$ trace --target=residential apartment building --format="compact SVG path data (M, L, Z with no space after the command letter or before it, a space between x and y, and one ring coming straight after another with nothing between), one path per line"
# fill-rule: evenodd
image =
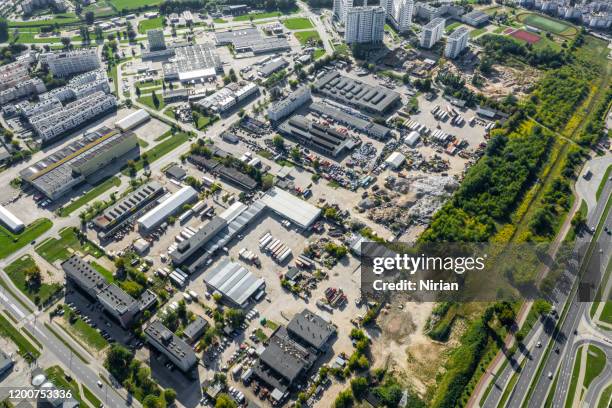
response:
M26 97L33 95L37 95L46 91L46 88L43 82L38 78L33 78L21 82L10 88L0 91L0 106L10 102Z
M429 49L435 45L439 41L443 34L444 30L445 23L445 19L441 18L435 18L421 28L423 29L420 34L419 43L421 47Z
M453 59L455 58L467 47L469 30L466 26L461 26L456 29L448 36L446 45L444 53L445 57Z
M64 0L24 0L21 4L22 12L27 15L31 14L34 10L47 7L54 9L54 11L62 13L68 10L68 3Z
M28 58L23 58L14 62L1 66L0 67L0 91L2 91L14 87L20 83L30 78L29 73L29 69L32 61Z
M337 20L341 22L345 21L347 11L353 7L354 0L333 0L333 13Z
M165 50L166 46L163 29L156 29L147 31L147 36L149 47L149 51Z
M385 8L388 20L400 33L408 31L412 22L414 10L414 0L388 0L383 3Z
M148 325L144 330L145 335L148 343L164 355L183 372L189 372L197 363L197 358L192 348L185 341L181 339L163 325L161 321L155 320Z
M64 52L52 53L48 53L41 56L41 62L45 63L49 68L50 72L56 77L65 77L84 72L98 69L100 66L100 61L95 47L88 49L82 49Z
M311 89L307 86L302 86L286 98L271 105L268 109L268 118L273 121L277 121L289 115L303 105L310 101L311 101Z
M374 7L368 6L363 7L354 7L347 10L345 24L345 41L347 44L360 43L382 43L384 36L385 14L385 9L379 6Z

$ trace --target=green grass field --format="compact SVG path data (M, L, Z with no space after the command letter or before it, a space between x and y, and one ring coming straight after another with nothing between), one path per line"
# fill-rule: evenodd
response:
M163 28L164 24L164 18L162 17L158 17L156 18L143 20L139 22L138 27L138 32L141 34L146 34L147 31L150 30L156 29Z
M59 232L60 239L50 238L45 241L35 249L38 254L50 263L52 263L58 260L64 260L69 258L72 253L68 250L78 251L85 254L89 254L97 258L101 257L103 253L88 241L81 243L72 228L66 228Z
M550 18L542 15L530 13L522 13L517 16L518 21L530 26L559 35L576 35L577 33L576 29L570 25L561 21Z
M42 282L40 286L35 289L29 286L26 281L26 271L37 268L36 264L29 254L24 256L16 260L6 267L5 271L11 279L17 288L18 288L31 300L36 304L44 304L54 295L59 291L60 291L62 286L58 283L54 283L50 284ZM42 279L44 282L44 274ZM44 273L42 270L41 275Z
M94 348L99 351L105 348L108 344L108 343L97 330L85 323L81 318L77 318L73 323L69 323L68 316L71 311L67 306L64 306L65 313L63 317L66 322L67 322L70 329L78 338L83 340L88 345Z
M28 244L50 229L53 224L49 219L42 218L35 221L24 229L21 233L17 234L12 233L2 226L0 224L0 259L5 258L12 253Z
M460 22L454 22L446 26L445 30L447 34L450 34L460 26L463 24Z
M308 18L298 17L294 17L296 18L290 18L283 21L283 23L287 29L292 30L297 30L313 28L313 24L311 22Z
M38 27L51 26L57 24L61 26L66 25L74 25L79 24L81 20L73 13L62 13L53 15L53 18L49 19L40 20L22 21L9 21L9 27L13 28L18 27Z
M475 29L470 31L469 33L469 37L472 38L474 38L486 32L487 30L484 28L478 28L480 29Z
M102 406L102 404L100 400L93 394L91 390L84 385L82 385L83 396L90 402L91 402L92 406L97 407Z
M262 19L269 18L278 17L282 15L282 13L277 11L276 11L271 12L253 13L234 17L232 21L245 21Z
M163 0L110 0L111 5L117 10L120 11L135 10L142 7L146 7L155 6L161 4Z
M582 347L578 347L576 352L575 361L573 369L570 383L569 390L567 394L567 399L565 403L565 408L571 407L573 401L576 396L576 391L578 378L580 370L581 361L582 355Z
M607 301L609 302L606 302L600 316L599 320L606 323L611 324L612 324L612 302Z
M293 33L294 35L302 45L306 44L311 40L315 41L319 41L320 39L318 32L313 30L314 31L309 31L295 32Z
M27 360L30 361L39 357L40 357L40 352L7 320L4 316L0 314L0 336L11 339L18 347L18 353Z
M151 94L147 95L144 95L137 99L138 102L149 107L150 108L156 110L162 110L165 106L162 96L158 93L157 95L159 103L157 108L153 102L153 99Z
M107 269L101 265L95 262L91 262L91 266L111 283L114 282L115 279L112 272Z
M228 22L228 21L222 18L214 18L213 21L213 23L220 24L224 24Z
M84 205L93 202L94 199L101 195L108 190L113 187L118 187L121 183L120 179L114 176L113 176L100 183L75 200L63 207L59 211L59 215L62 217L66 217L70 215L70 214Z
M589 345L587 356L586 368L583 385L587 390L593 380L602 372L605 366L606 362L606 354L599 348L593 345Z
M86 406L82 399L79 391L79 387L75 380L73 379L69 382L66 377L66 374L60 366L52 366L45 370L47 376L58 388L72 391L72 397L79 402L79 406L84 407Z
M324 56L325 54L325 50L321 48L317 49L316 49L313 54L313 59L316 60Z
M150 149L145 152L147 156L148 163L151 163L157 160L187 141L189 138L189 134L182 132L167 138L162 142L156 145ZM144 167L144 162L140 159L136 161L136 169L139 170Z
M597 408L609 408L609 403L611 403L612 391L612 384L605 388L600 397L600 399Z

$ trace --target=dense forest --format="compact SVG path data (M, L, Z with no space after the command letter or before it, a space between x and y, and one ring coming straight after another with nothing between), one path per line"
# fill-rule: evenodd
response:
M541 48L535 48L530 45L526 45L510 37L493 34L485 34L477 41L484 49L485 58L493 60L495 62L504 62L510 57L514 57L527 63L535 67L548 68L558 68L567 62L568 55L564 50L556 51L549 47Z

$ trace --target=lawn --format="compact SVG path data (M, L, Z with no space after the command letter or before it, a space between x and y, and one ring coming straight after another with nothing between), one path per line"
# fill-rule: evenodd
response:
M276 11L271 12L253 13L234 17L232 21L245 21L263 19L269 18L278 17L282 15L282 13L277 11Z
M34 27L51 26L57 24L61 26L66 25L75 24L73 25L79 24L81 20L77 17L75 13L62 13L53 15L53 18L49 19L42 20L22 21L9 21L9 27L13 28L16 27Z
M148 163L151 163L162 157L166 154L173 150L185 142L189 139L189 134L182 132L176 134L171 137L167 138L162 142L156 145L152 148L146 151L147 159ZM136 162L136 169L139 170L143 168L145 163L139 158Z
M530 13L522 13L517 16L518 21L530 26L559 35L573 36L577 34L577 30L567 23L557 20L542 15Z
M34 288L28 285L26 281L26 271L39 269L35 262L30 255L24 255L24 256L16 260L5 268L5 271L11 279L17 288L18 288L31 300L38 305L42 304L43 305L54 295L63 287L58 283L52 283L50 284L42 282L38 287ZM44 280L44 275L41 279ZM44 273L42 270L41 275Z
M67 249L71 248L74 251L78 251L82 253L89 254L97 258L102 256L104 253L88 241L81 243L73 229L69 227L59 231L60 239L50 238L35 248L37 253L50 263L52 263L58 260L66 260L71 256L71 252Z
M66 217L70 215L70 214L84 205L93 202L94 199L101 195L112 187L118 187L121 183L120 179L114 176L109 178L98 184L94 187L81 196L60 209L58 214L62 217Z
M612 384L608 386L607 386L601 394L599 402L597 408L609 408L609 403L612 396Z
M66 306L64 306L65 315L64 313L63 317L67 323L73 333L79 338L83 340L90 346L94 348L99 351L105 348L108 344L108 343L97 330L92 327L82 320L83 319L77 317L73 324L69 322L69 315L73 312Z
M91 264L92 267L103 276L104 276L109 283L113 283L115 279L113 273L101 265L97 263L94 261L92 261Z
M39 357L40 357L40 352L2 315L0 313L0 336L11 339L18 347L18 353L27 360L30 361Z
M583 385L587 390L591 383L603 370L605 366L606 362L606 355L600 348L593 345L589 345L587 355L586 368Z
M325 54L325 50L321 48L319 48L315 50L313 54L313 59L316 60L324 56Z
M308 18L300 17L296 17L294 18L290 18L283 21L283 23L287 29L292 30L299 30L312 28L314 27L310 20Z
M450 24L445 28L446 33L449 34L451 33L460 26L463 24L460 22L454 22Z
M213 21L213 23L220 24L224 24L228 22L229 21L222 19L224 18L214 18Z
M211 117L200 114L196 114L197 116L197 121L195 125L198 130L202 130L207 127L211 122L212 124L212 119Z
M308 43L309 41L313 40L317 42L320 41L320 37L318 33L319 32L312 30L314 31L309 31L295 32L293 33L300 43L300 44L304 45Z
M579 393L576 392L578 378L580 370L581 361L582 355L582 347L578 347L576 352L575 361L570 382L569 389L566 400L565 405L566 408L571 407L574 400Z
M45 371L46 375L51 381L54 385L61 389L68 390L72 391L72 397L79 402L79 406L83 407L86 406L82 399L79 391L79 387L75 380L68 381L65 373L61 367L56 365L48 368Z
M158 94L158 99L159 103L157 107L155 105L153 101L152 95L144 95L137 99L138 102L152 109L156 110L160 110L164 108L165 104L162 97Z
M24 229L21 233L17 234L12 233L2 226L0 224L0 259L6 258L7 256L28 244L50 229L53 224L49 219L42 218L35 221Z
M606 323L611 324L612 324L612 302L608 300L605 304L600 316L599 320Z
M486 32L487 30L484 28L478 28L480 29L475 29L470 31L469 34L470 38L474 38Z
M161 4L163 0L110 0L111 5L118 11L135 10L144 7L155 6Z
M39 31L34 28L29 28L25 29L19 29L17 35L15 36L15 30L11 30L9 37L12 41L14 39L16 43L28 44L35 43L60 43L62 38L58 37L52 36L47 37L37 38Z
M84 385L82 385L83 394L85 398L86 399L90 402L91 402L93 407L98 407L102 406L102 404L100 400Z
M138 25L138 32L141 34L146 34L148 30L163 28L164 24L164 18L162 17L158 17L156 18L148 19L140 21Z

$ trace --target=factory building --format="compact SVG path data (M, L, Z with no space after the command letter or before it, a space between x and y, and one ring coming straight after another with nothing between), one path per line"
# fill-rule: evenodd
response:
M181 211L184 205L192 203L197 200L198 195L196 190L189 186L185 186L168 197L155 207L138 219L138 225L140 230L144 233L149 232L160 225L169 217Z
M269 120L278 121L291 114L302 106L311 101L311 92L309 86L302 86L282 100L274 103L269 107L267 112Z
M283 217L287 219L300 228L305 230L311 227L321 214L321 209L277 187L274 187L266 192L266 194L259 200L271 210Z
M43 54L41 57L41 62L47 65L51 73L56 77L67 77L76 74L97 69L100 68L100 62L96 48L89 48L60 52Z
M254 83L232 83L210 95L194 103L195 106L207 112L214 114L222 114L227 112L239 105L250 97L259 93L259 87Z
M342 124L350 129L354 129L367 135L372 138L380 140L385 140L389 138L391 134L391 130L387 127L374 122L367 116L356 110L349 107L343 106L332 101L320 102L311 103L309 110L325 119L331 118L334 121Z
M124 118L116 122L115 121L115 126L122 131L127 131L132 129L146 122L150 119L150 115L147 111L143 109L139 109L139 110L130 114Z
M86 134L83 138L70 143L65 147L48 156L44 159L27 167L19 173L25 183L29 184L49 198L53 200L57 199L65 194L73 188L92 177L97 177L99 171L103 170L107 165L124 157L129 153L138 149L138 142L135 134L131 132L124 133L106 128Z
M263 78L267 78L273 74L280 71L288 66L290 64L283 58L275 58L261 66L257 71L259 75Z
M216 46L221 46L232 45L235 53L252 53L256 55L267 53L281 52L286 51L291 49L287 39L283 37L263 36L258 28L245 28L215 33Z
M233 307L244 308L248 306L251 301L262 297L265 290L265 281L261 278L259 278L246 269L241 264L225 259L218 265L210 269L204 273L204 282L209 293L218 293L222 296L222 300Z
M332 157L337 157L346 153L356 146L356 142L345 133L342 133L328 126L312 121L301 115L294 115L289 119L278 127L278 131L283 136L297 140L304 147L312 148Z
M7 209L4 206L0 205L0 223L6 228L13 233L19 233L25 229L25 225L20 219Z
M189 372L197 363L197 358L192 348L184 341L177 336L164 326L160 320L155 320L148 325L144 330L145 335L148 343L166 357L183 372Z
M223 70L221 61L212 44L206 43L173 48L174 56L169 62L162 64L164 80L178 80L182 82L186 82L206 79L215 77L217 73Z
M435 18L421 28L422 30L419 37L419 43L421 47L428 49L433 47L442 37L444 31L445 21L443 18Z
M385 11L382 7L354 7L347 10L346 14L344 34L344 39L347 44L360 43L377 44L382 43L384 37Z
M445 57L453 59L455 58L467 47L469 30L466 26L461 26L456 29L448 36L446 44L444 53Z
M336 71L330 71L314 83L314 92L323 96L337 101L346 106L350 106L359 110L375 114L381 116L387 114L400 104L401 100L400 94L394 91L378 86L373 86L351 78L342 75Z

